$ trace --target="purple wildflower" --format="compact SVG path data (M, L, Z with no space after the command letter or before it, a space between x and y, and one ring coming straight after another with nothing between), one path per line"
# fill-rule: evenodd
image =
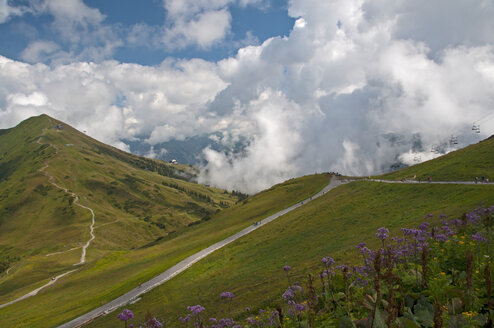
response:
M427 241L428 237L427 233L423 232L424 231L419 230L419 232L417 236L416 235L416 240L421 243L425 243Z
M146 321L146 327L149 328L160 328L164 325L155 318L153 318Z
M472 224L479 224L481 220L481 218L477 213L473 212L466 214L467 221Z
M364 247L361 248L360 251L363 256L369 255L373 252L370 249L364 246Z
M335 262L333 258L329 257L325 257L322 259L322 263L326 266L328 267L329 266L334 264Z
M367 277L369 268L366 266L354 266L353 269L356 273L361 275L365 277Z
M477 240L475 241L483 242L487 243L487 239L485 237L481 236L483 235L479 232L477 233L473 235L472 234L472 239Z
M365 286L369 285L369 281L365 279L363 279L359 277L358 276L355 280L354 284L357 286L365 287Z
M188 322L191 318L191 314L188 314L184 317L179 317L179 319L180 321L186 323L184 322Z
M403 228L401 229L405 236L412 236L416 239L419 235L423 234L423 231L422 231L418 229L411 229Z
M382 227L378 229L376 234L377 238L378 238L384 241L386 239L389 237L389 230L387 228L383 227Z
M304 306L306 305L300 304L295 304L294 309L295 307L295 310L299 312L304 311L306 307Z
M246 312L250 312L251 311L250 307L246 307L245 310Z
M209 321L215 323L217 323L217 319L215 318L209 318Z
M127 309L125 309L121 312L123 313L118 314L118 318L123 321L127 321L135 317L131 310Z
M344 264L340 265L339 264L336 268L343 271L343 270L347 270L349 269L348 265Z
M293 299L295 296L295 295L292 289L290 288L289 288L283 293L282 298L286 301Z
M283 267L283 270L287 272L291 269L291 267L287 265Z
M188 306L187 309L190 312L194 315L198 315L206 309L200 305L196 305L194 306Z
M224 292L220 294L220 297L223 299L227 299L225 298L232 299L235 297L233 293L231 292Z
M423 222L419 227L419 230L425 231L428 230L428 229L430 225L431 224L427 222Z
M456 232L451 229L450 227L445 225L440 228L444 231L445 235L450 236L455 234Z
M229 318L223 318L225 319L220 319L217 326L214 326L219 328L228 327L236 327L235 322L233 319Z
M448 239L448 237L444 234L436 234L434 237L435 240L442 242L446 242Z

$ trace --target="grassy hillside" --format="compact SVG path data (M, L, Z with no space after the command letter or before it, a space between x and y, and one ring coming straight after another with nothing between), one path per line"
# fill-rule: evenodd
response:
M89 240L90 212L74 203L75 199L69 192L75 193L79 198L79 203L94 210L95 216L95 238L88 250L88 261L95 261L99 258L145 246L178 233L206 220L213 214L238 202L238 197L228 192L188 182L196 174L192 168L135 156L105 145L63 123L44 115L24 121L14 128L0 131L0 304L16 298L46 283L50 277L72 269L81 257L81 246ZM47 256L55 252L63 253Z
M126 154L112 148L102 151L106 147L65 126L62 130L46 130L41 142L47 142L55 148L49 155L37 162L40 169L48 159L49 166L46 170L61 184L80 195L82 204L92 207L96 214L96 238L88 251L88 261L75 272L42 291L36 296L0 309L1 322L10 327L51 327L69 320L115 298L144 281L153 277L184 258L236 232L258 220L316 193L328 183L329 175L310 176L288 181L240 202L232 194L157 174L152 167L142 171L136 163L149 162L128 154L128 160L116 159ZM0 274L0 302L10 300L47 282L50 276L72 269L80 254L79 249L46 258L48 252L66 250L78 245L70 238L63 240L70 226L61 222L55 225L60 235L54 234L51 241L42 238L48 229L39 225L40 237L36 243L38 250L29 254L21 253L21 260L14 263L9 274ZM44 184L39 189L44 195L39 204L50 204L57 199L61 204L74 210L73 218L82 217L80 227L71 227L80 243L88 237L89 212L70 204L66 194L49 184L46 177L35 168L27 180L37 178L30 195L39 195L34 190L38 184ZM6 233L5 248L15 254L23 243L18 243ZM44 219L44 223L60 220L57 213L48 211ZM60 123L48 118L49 126ZM42 124L35 135L43 134ZM152 222L166 224L164 229ZM40 220L33 216L32 225ZM12 177L5 181L12 183L16 180ZM212 199L204 201L203 195ZM35 143L32 148L43 146ZM19 230L15 226L10 233Z
M49 157L49 172L59 181L67 181L67 187L77 192L102 218L97 224L94 246L89 248L89 261L76 271L34 297L0 309L0 321L9 327L54 327L113 299L168 268L188 256L232 234L253 223L314 194L327 184L329 176L324 174L293 179L235 204L231 195L206 187L188 184L183 180L158 175L154 167L131 155L128 161L116 160L124 153L112 148L109 152L93 147L80 146L84 152L69 153L77 149L77 141L56 140L66 131L50 131L45 132L50 145L59 145L63 151L45 147L42 160L38 160L29 174L45 182L48 178L38 171ZM318 267L322 256L333 256L339 263L356 261L354 246L363 241L376 245L375 230L385 225L393 232L404 226L412 227L422 222L427 214L457 216L484 202L490 206L494 201L493 186L477 185L467 186L419 184L413 185L356 181L338 188L242 238L199 262L183 273L146 295L137 303L129 306L136 314L136 322L142 322L147 311L167 321L170 327L178 326L177 317L184 314L187 305L201 304L208 309L207 315L225 316L225 305L218 294L228 290L236 294L232 308L234 316L242 317L245 306L255 309L281 302L280 296L286 284L286 276L281 267L290 264L295 280ZM0 277L0 289L15 286L15 290L4 294L5 298L20 292L27 283L30 290L41 284L42 279L28 275L39 272L31 268L37 267L53 274L67 270L79 253L68 252L49 263L43 249L35 255L17 261L19 273L24 269L23 280L14 280L4 273ZM174 232L158 228L159 216L150 213L165 208L156 195L168 190L182 193L180 199L165 194L165 200L177 205L186 196L193 198L192 190L211 191L217 205L204 215L189 213L184 207L176 212L186 223L176 223ZM469 172L487 171L485 167L492 167L493 144L489 142L480 147L462 150L468 153L455 159L455 153L427 163L431 172L441 166L446 175L441 178L427 172L436 180L457 179L469 164ZM47 184L37 192L33 190L31 194L44 193L70 209L66 194ZM89 327L113 327L119 324L116 311L91 323ZM87 213L72 205L71 222L85 221L78 233L87 233ZM229 207L218 211L220 202L229 202ZM56 227L68 235L67 226L60 224ZM68 167L71 173L67 179L63 170ZM126 203L130 199L149 203ZM482 158L478 162L470 161L470 157ZM13 250L7 242L4 250Z
M235 294L233 315L243 317L246 306L254 310L282 303L281 295L287 283L283 265L292 266L293 280L301 279L306 273L319 270L321 257L331 256L339 263L357 261L355 246L362 241L372 245L378 245L374 234L378 227L386 226L393 232L398 232L401 227L414 227L423 222L426 214L458 216L483 202L494 203L494 188L489 186L415 185L398 185L361 181L338 187L329 193L222 249L196 264L187 271L144 296L138 303L128 306L136 315L136 322L143 322L145 314L148 310L161 319L165 319L170 327L180 326L177 317L185 314L187 305L202 304L207 310L206 317L213 316L225 317L225 305L219 296L221 292L229 291ZM95 321L88 327L113 327L118 321L115 313Z
M378 246L375 231L380 227L386 226L393 234L403 227L415 227L425 221L428 214L433 214L436 221L439 215L458 217L482 204L494 205L494 187L485 185L469 185L390 184L361 181L356 181L333 190L320 198L241 239L203 260L172 280L146 295L138 303L128 306L136 315L135 322L143 322L145 314L148 310L172 327L181 325L176 318L186 314L186 306L200 304L207 308L206 316L225 317L226 306L219 296L221 292L229 291L235 294L233 315L240 318L246 315L243 309L250 307L253 313L257 309L282 303L281 294L286 286L286 276L282 269L285 264L292 267L293 280L301 279L306 273L317 271L322 257L331 256L339 263L353 263L357 260L355 246L361 242L367 242L369 246ZM462 177L467 180L467 173L491 172L494 165L494 142L490 139L426 163L395 172L384 177L398 179L415 174L432 175L435 180L458 180ZM100 318L88 327L110 327L118 321L115 316L119 311L114 314Z
M475 177L481 178L482 175L494 182L494 136L491 137L478 143L449 153L432 160L386 174L380 176L377 178L397 180L415 177L424 181L430 176L434 181L473 181Z

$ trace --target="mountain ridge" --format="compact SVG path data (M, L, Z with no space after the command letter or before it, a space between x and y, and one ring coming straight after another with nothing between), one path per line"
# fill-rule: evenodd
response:
M225 191L188 182L195 172L187 166L170 164L129 154L104 144L74 129L69 125L43 114L29 119L12 128L2 130L0 134L0 239L0 260L2 271L10 270L3 280L10 284L0 282L0 300L30 288L24 287L18 290L17 277L30 277L27 286L32 285L32 281L58 274L71 264L84 263L86 250L90 240L99 251L107 252L116 249L138 248L200 222L210 214L233 205L239 198ZM57 263L45 255L66 251L66 258ZM100 237L93 241L93 229L97 229ZM25 270L27 262L33 268L23 273L16 270ZM79 261L75 250L83 250ZM88 249L90 257L94 257L92 247ZM96 227L94 221L96 211Z

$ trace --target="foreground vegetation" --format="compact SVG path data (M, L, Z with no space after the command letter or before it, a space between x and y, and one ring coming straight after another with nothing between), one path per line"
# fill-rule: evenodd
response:
M320 258L330 255L339 263L357 264L353 245L366 241L369 247L375 247L379 245L372 237L376 229L385 225L393 233L399 232L401 227L412 227L421 223L426 214L458 216L487 200L494 200L494 189L489 186L468 186L413 184L391 184L359 181L341 186L227 246L197 263L186 271L159 287L144 295L140 301L127 307L135 313L136 322L143 322L148 310L159 319L166 319L167 327L179 327L184 325L177 320L187 306L198 304L208 309L208 315L215 317L224 317L222 302L218 295L226 290L234 293L236 307L232 307L231 314L234 318L245 318L244 308L250 307L254 312L279 302L279 291L286 287L286 277L280 268L290 264L293 281L301 281L308 273L313 272L320 266ZM93 321L88 327L114 327L116 316L109 315Z
M244 308L246 319L236 321L229 316L235 296L232 292L224 292L217 296L223 300L224 319L209 317L205 308L200 305L187 306L187 313L179 319L187 326L219 328L226 327L427 327L491 327L494 314L494 299L492 293L492 283L494 276L492 269L493 248L488 245L494 236L494 206L479 208L456 219L448 219L444 214L435 219L432 215L427 215L424 222L416 229L402 228L399 236L391 237L386 227L379 228L375 234L380 246L371 251L363 242L356 245L356 255L361 259L359 264L338 263L331 257L322 257L320 270L307 275L303 281L294 281L289 265L284 266L286 290L280 296L277 303L253 313L250 308ZM144 323L144 327L161 327L163 322L148 312ZM135 317L131 310L126 309L117 317L126 323Z

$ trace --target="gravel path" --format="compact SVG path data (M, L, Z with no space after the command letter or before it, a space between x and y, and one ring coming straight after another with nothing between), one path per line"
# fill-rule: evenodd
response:
M50 184L70 195L74 198L73 204L89 211L90 211L92 218L91 224L89 228L90 232L90 238L82 247L81 258L79 262L74 264L74 266L84 264L86 260L86 252L91 243L95 238L94 232L95 218L94 211L90 208L79 203L79 199L78 195L64 187L60 186L55 182L55 178L46 171L49 166L46 161L45 164L39 171L46 175ZM42 286L16 299L6 303L0 304L0 308L7 306L35 295L41 290L53 284L60 278L77 270L72 270L53 277L49 282ZM45 255L50 256L67 252L81 247L77 247L71 249L67 251L57 252ZM45 128L37 141L38 144L41 144L40 139L45 135ZM59 151L58 148L52 145L50 145L56 149L56 155Z
M401 184L449 184L472 185L494 185L494 183L490 182L488 183L484 182L466 181L430 181L404 180L390 180L370 179L362 179L365 181L369 181L386 183ZM363 181L361 180L356 180L346 179L345 182L359 181Z
M146 282L134 289L106 304L71 321L57 327L59 328L68 328L79 327L91 321L100 316L105 315L127 304L137 302L140 296L169 280L180 273L184 271L195 263L217 250L244 236L266 224L321 196L330 190L345 182L332 178L327 186L317 194L305 200L295 204L268 217L260 221L256 225L252 225L223 240L212 245L185 259L170 268L161 274Z
M178 263L159 275L110 302L64 324L57 327L60 328L68 328L79 327L99 317L107 314L127 304L137 302L142 294L146 293L184 271L195 263L217 250L246 235L264 225L323 195L330 190L342 184L359 180L344 179L332 178L327 186L317 194L307 199L278 212L260 221L256 224L248 227L229 237L202 250ZM82 248L82 253L80 262L73 265L83 264L85 261L86 251L91 242L95 238L94 231L95 217L92 209L78 203L79 197L74 193L58 185L54 182L54 178L44 170L49 166L45 165L40 171L47 175L51 184L74 197L74 204L90 211L92 216L92 223L90 227L90 233L91 237ZM399 181L372 179L364 179L364 181L370 181L382 183L431 184L451 184L474 185L493 185L493 183L476 183L472 181L423 181L407 180ZM0 308L37 294L42 289L52 284L60 278L76 270L72 270L58 276L45 285L11 302L0 305Z

